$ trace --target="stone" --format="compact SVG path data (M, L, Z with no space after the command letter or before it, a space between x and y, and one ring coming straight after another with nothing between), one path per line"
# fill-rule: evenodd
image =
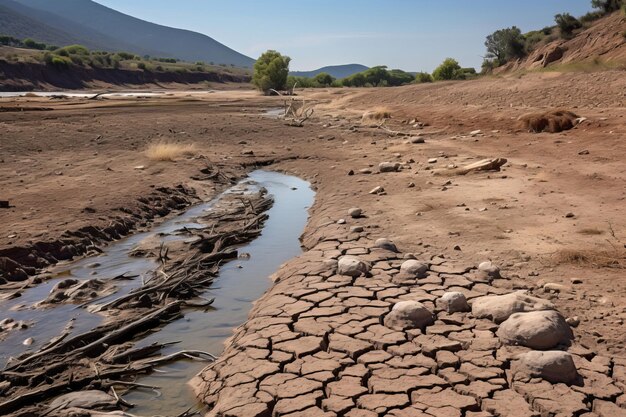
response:
M425 307L422 303L415 301L402 301L395 304L390 313L385 317L384 322L385 326L397 330L415 329L418 328L423 330L425 327L434 323L434 318L432 312Z
M577 381L578 375L574 361L571 354L561 351L531 351L518 356L516 361L512 363L511 368L513 376L516 380L528 379L537 377L552 383L564 383L570 385Z
M397 163L387 162L383 162L379 164L379 172L383 173L390 172L397 172L400 168L400 164L396 162Z
M409 138L409 142L412 144L421 144L425 143L425 139L423 137L419 137L415 136L417 137L411 137Z
M526 291L518 291L506 295L486 296L478 298L472 302L472 314L477 318L488 318L492 320L496 323L500 323L507 320L513 313L548 310L554 310L555 306L551 303L545 300L527 295Z
M500 268L496 266L490 261L486 261L479 264L478 269L482 274L489 277L493 279L497 279L501 278L500 272Z
M337 269L337 273L340 275L344 275L354 277L358 277L362 275L367 275L369 271L369 266L358 258L354 256L347 255L340 258L338 262Z
M74 392L63 395L57 398L51 402L48 409L56 411L72 408L94 409L105 410L112 410L117 409L117 400L112 396L102 391L96 390L88 390L86 391Z
M441 309L449 313L462 312L467 312L471 310L471 309L464 294L457 292L445 292L436 302L437 308Z
M398 250L395 244L390 240L386 238L380 238L375 241L374 246L374 247L386 250L397 253L399 251Z
M381 194L385 192L385 189L381 186L377 186L373 188L373 189L369 191L369 194Z
M362 210L361 208L353 207L348 210L348 215L353 218L358 218L362 216Z
M406 260L408 261L403 262L400 269L401 273L421 278L425 276L428 270L428 266L423 263L413 259Z
M482 406L484 410L497 416L506 417L539 417L540 413L533 411L530 406L521 395L512 390L506 389L508 390L496 391L491 399L487 398L482 400Z
M571 329L561 314L553 310L546 310L512 314L505 322L500 325L497 335L503 343L513 345L519 345L528 347L534 349L544 350L551 349L561 344L569 344L573 338L573 334Z
M355 233L360 233L364 231L364 228L361 226L353 226L350 228L350 232Z

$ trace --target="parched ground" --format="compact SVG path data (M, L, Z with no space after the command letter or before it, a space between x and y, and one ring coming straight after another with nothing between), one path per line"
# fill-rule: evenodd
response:
M309 179L318 193L303 241L306 252L276 273L277 284L257 303L249 321L236 331L220 361L202 374L195 387L217 415L296 415L494 416L557 415L618 416L624 414L625 317L626 170L625 159L626 76L618 71L586 74L540 74L388 89L308 91L303 94L317 106L315 116L300 129L261 115L264 109L281 106L281 98L264 98L245 92L88 102L80 99L57 101L39 98L0 100L0 108L48 108L52 111L0 111L0 200L9 200L13 207L0 210L0 250L58 239L65 232L88 226L106 227L113 218L143 209L141 199L161 187L173 189L181 183L205 199L223 187L199 172L209 164L234 178L243 176L257 162ZM502 345L495 335L498 325L468 313L449 315L435 311L435 300L447 290L463 291L471 301L483 295L507 293L521 288L553 302L563 316L579 322L572 349L583 386L552 385L546 382L512 383L507 373L516 350ZM421 300L437 314L437 321L422 334L387 329L381 320L399 299ZM526 113L564 107L587 119L572 130L557 134L525 132L518 127L517 118ZM151 141L166 140L197 144L197 156L172 162L151 162L142 152ZM351 253L373 263L371 278L349 278L335 274L331 260ZM394 117L385 126L424 137L425 143L411 143L359 118L364 112L383 105ZM405 284L392 280L406 252L429 265L429 278ZM509 162L499 171L454 175L454 169L485 158L506 158ZM488 283L476 279L476 265L488 259L500 267L503 278ZM381 253L372 243L381 236L395 241L402 254ZM378 173L379 162L400 162L400 172ZM346 211L353 206L362 208L366 217L352 220ZM386 190L381 196L368 193L379 185ZM363 226L364 232L350 233L352 226Z

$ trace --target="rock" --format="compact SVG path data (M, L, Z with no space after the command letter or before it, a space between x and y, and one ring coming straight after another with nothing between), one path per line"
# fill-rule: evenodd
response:
M437 307L449 313L462 312L467 312L471 310L471 309L464 294L457 292L446 292L438 299L436 303Z
M541 61L541 67L545 67L554 62L562 58L564 53L564 49L559 46L554 46L544 54L543 58Z
M346 224L346 220L344 219L339 219L338 221L337 219L337 224L344 225L342 224Z
M364 174L371 174L372 172L372 170L368 168L364 168L359 170L359 173Z
M556 283L547 283L543 285L543 290L546 292L565 292L569 289L564 285Z
M436 158L431 158L426 161L430 164L434 164L437 163L438 159Z
M86 391L74 392L57 397L55 400L51 402L48 409L56 411L72 408L95 409L114 410L117 406L117 400L112 396L102 391L96 390L88 390Z
M568 218L574 218L575 216L575 214L571 212L569 212L565 214L565 217Z
M418 328L423 330L425 327L434 323L434 316L422 303L415 301L402 301L395 304L390 313L385 317L384 322L385 326L395 330L418 329Z
M570 278L570 282L575 285L583 284L583 280L579 278Z
M511 369L514 380L524 380L528 381L531 378L541 378L552 383L564 383L570 385L577 381L578 375L574 361L571 354L561 351L548 351L544 352L538 351L531 351L518 356L516 361L512 362Z
M24 346L30 346L34 343L34 339L32 337L30 338L25 339L22 343Z
M428 265L425 264L414 259L410 259L402 263L400 270L400 272L405 274L414 276L420 278L424 277L428 269Z
M500 270L499 267L495 266L491 261L486 261L479 264L478 269L482 275L489 277L493 279L497 279L501 278Z
M362 216L362 209L360 208L356 208L350 208L348 211L348 215L353 218L358 218Z
M395 172L399 171L401 165L398 163L387 162L383 162L379 164L379 172L383 173L390 172Z
M344 275L353 277L357 277L362 275L366 275L369 271L369 266L358 258L354 256L347 255L340 258L338 262L338 269L337 273L340 275Z
M465 175L473 171L499 171L502 166L508 162L508 160L504 158L493 158L491 159L484 159L474 163L465 166L461 168L456 173L460 175Z
M381 194L385 192L385 190L382 186L378 186L369 191L369 194Z
M421 144L425 143L425 139L422 137L412 137L408 139L411 144Z
M551 303L545 300L527 295L523 290L509 294L496 296L487 296L481 297L475 300L472 305L472 313L477 318L488 318L492 320L496 323L500 323L506 320L514 313L535 311L548 310L554 310L555 306Z
M361 226L353 226L350 228L350 232L355 233L360 233L364 231L364 228Z
M580 320L578 316L574 316L572 317L568 317L566 320L567 324L575 328L579 326L580 322Z
M482 131L480 130L475 130L471 132L470 131L470 136L474 137L482 133Z
M519 345L528 347L534 349L544 350L551 349L561 344L569 344L573 338L573 334L571 329L561 314L553 310L546 311L534 311L522 313L516 313L512 315L504 322L500 326L497 332L497 335L503 343L511 345Z
M390 240L386 238L380 238L375 241L374 246L374 247L384 249L395 253L399 252L395 244Z

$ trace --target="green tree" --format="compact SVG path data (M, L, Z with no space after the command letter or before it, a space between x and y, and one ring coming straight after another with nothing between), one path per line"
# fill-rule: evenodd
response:
M487 50L487 59L496 60L501 65L513 59L524 57L525 40L519 28L515 26L499 30L487 36L485 43Z
M451 58L446 58L443 62L439 67L437 67L433 73L433 79L438 81L443 80L451 80L458 79L462 75L461 70L459 63L455 59Z
M623 0L592 0L591 3L594 8L602 10L603 12L607 14L620 9L622 5L626 5L626 2Z
M568 13L559 14L555 15L555 21L560 30L562 37L571 37L573 31L582 27L582 23L575 17Z
M336 79L329 74L324 72L318 74L314 77L314 81L318 84L322 86L330 86L335 80Z
M252 80L253 84L267 95L271 89L278 90L282 90L286 88L287 79L289 74L289 65L291 58L282 55L278 52L273 50L269 50L260 56L254 65L254 74Z
M429 83L433 82L433 78L432 75L426 72L418 72L415 77L416 82L419 83Z

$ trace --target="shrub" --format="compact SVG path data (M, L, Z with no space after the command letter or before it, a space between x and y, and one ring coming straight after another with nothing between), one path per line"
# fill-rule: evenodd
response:
M43 59L46 64L60 69L64 69L69 67L72 61L69 58L50 53L51 52L47 52L43 54Z
M146 70L146 64L144 62L140 62L137 64L137 68L141 70Z
M196 148L194 144L185 144L165 142L156 142L149 145L145 152L146 156L151 160L156 161L173 161L179 157L192 155L196 152Z
M415 77L411 74L401 70L397 69L393 69L388 72L387 78L383 81L382 86L388 85L391 86L399 86L411 83L415 81Z
M564 13L555 15L555 21L560 30L561 36L565 38L572 37L573 31L582 27L582 23L572 15L568 13Z
M603 16L603 13L599 11L593 11L587 13L579 18L580 22L585 23L590 23L596 20L597 20Z
M22 45L27 48L42 50L46 49L47 44L37 42L30 38L27 38L22 41Z
M333 82L336 79L329 74L324 72L318 74L314 77L314 81L321 86L330 86Z
M611 13L620 9L624 4L624 0L592 0L592 7L599 9L605 14Z
M488 58L484 59L482 64L481 67L481 73L484 74L489 74L493 72L493 70L499 66L499 62L493 59L486 59Z
M459 79L460 76L462 76L461 72L461 68L459 64L455 59L451 58L446 58L443 62L439 67L437 67L433 73L433 79L438 81L443 80L450 80Z
M117 52L117 56L122 60L134 60L138 58L133 54L125 52Z
M418 72L416 75L415 79L417 83L429 83L433 82L433 78L432 75L426 72Z
M269 50L260 56L254 65L254 72L252 82L257 88L267 94L271 89L278 90L282 90L286 88L287 80L289 72L289 65L291 58L282 55L278 52L273 50Z
M70 45L59 49L57 51L58 54L63 54L63 56L76 55L89 55L90 53L89 49L84 46L80 45Z

